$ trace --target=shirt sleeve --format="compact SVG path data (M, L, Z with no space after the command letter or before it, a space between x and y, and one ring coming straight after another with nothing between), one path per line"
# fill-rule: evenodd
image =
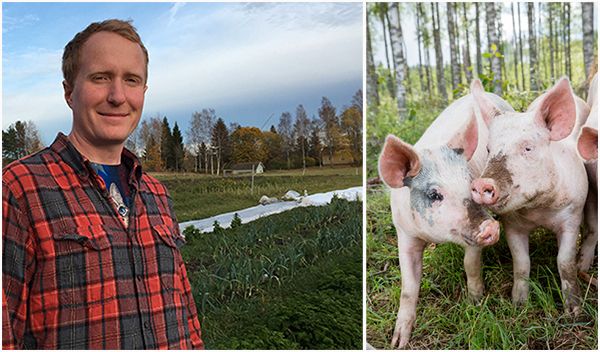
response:
M3 349L22 349L24 336L27 320L27 305L29 293L29 284L35 270L35 251L30 229L25 217L20 210L16 199L11 191L3 182L2 197L3 201L2 242L2 257L3 261L2 268L2 294L3 298L2 307L2 341Z

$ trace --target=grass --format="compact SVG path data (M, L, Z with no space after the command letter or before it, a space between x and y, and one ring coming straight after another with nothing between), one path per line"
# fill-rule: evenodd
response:
M308 168L306 174L302 177L302 170L271 171L255 176L253 193L251 193L251 176L220 177L191 173L156 173L152 174L166 185L173 199L175 211L179 222L200 219L257 205L261 196L266 195L270 197L281 197L289 190L294 190L302 194L305 190L311 194L358 186L362 185L362 175L353 167L318 167L316 168Z
M539 229L530 236L531 271L529 301L522 307L514 307L511 301L512 277L512 260L503 233L499 243L483 251L483 273L486 292L482 301L475 304L468 299L463 263L463 248L453 244L430 246L425 250L422 282L416 320L408 349L597 349L598 331L597 311L598 295L596 287L587 287L581 282L583 301L583 314L575 320L563 314L559 275L556 263L557 247L555 235ZM375 348L389 348L394 327L401 291L401 275L398 262L396 233L392 223L389 208L389 193L381 188L368 193L367 223L367 339ZM597 265L590 271L597 277Z
M359 349L362 345L362 255L362 231L361 202L350 202L334 198L329 206L299 208L232 228L205 234L186 229L187 244L181 249L201 320L204 341L208 349Z

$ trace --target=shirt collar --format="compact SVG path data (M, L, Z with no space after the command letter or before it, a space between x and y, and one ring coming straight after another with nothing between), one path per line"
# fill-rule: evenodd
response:
M61 159L71 167L81 179L87 179L93 170L88 159L79 152L63 132L59 132L56 138L49 148L59 155ZM130 171L129 179L129 183L136 186L142 175L142 169L141 164L136 155L124 147L120 158Z

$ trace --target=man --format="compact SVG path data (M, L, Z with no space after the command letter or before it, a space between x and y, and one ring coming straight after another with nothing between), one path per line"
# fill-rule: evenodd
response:
M124 147L124 142L140 121L147 81L148 53L134 27L127 21L107 20L89 25L68 43L63 53L64 97L73 112L72 129L68 137L60 133L50 147L8 165L3 171L3 318L3 348L61 349L178 349L203 348L199 322L184 264L177 245L183 243L167 189L155 179L142 172L139 160Z

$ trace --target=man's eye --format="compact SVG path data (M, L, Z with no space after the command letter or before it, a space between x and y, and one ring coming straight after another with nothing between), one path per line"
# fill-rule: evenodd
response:
M432 189L427 192L427 197L432 201L439 201L443 200L443 196L434 189Z
M108 77L105 75L96 75L98 76L94 76L91 78L95 81L99 81L99 82L108 80Z

